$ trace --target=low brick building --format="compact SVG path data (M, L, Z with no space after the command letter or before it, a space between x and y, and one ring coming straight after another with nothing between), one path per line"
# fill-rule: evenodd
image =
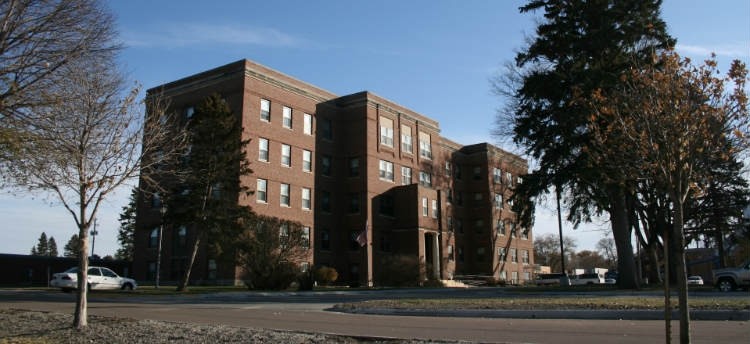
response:
M310 250L305 266L334 266L343 282L379 284L390 271L385 271L386 263L398 257L411 259L420 265L413 274L422 279L451 279L456 275L483 275L518 283L532 278L533 259L531 230L517 227L509 203L513 187L528 170L527 161L486 143L463 146L441 136L438 122L369 92L339 96L248 60L242 60L150 89L149 94L161 93L169 99L172 110L188 119L199 102L210 94L218 92L242 120L244 138L252 140L247 153L254 172L241 181L255 191L254 195L238 198L258 213L300 222L309 234ZM137 211L134 270L138 280L153 280L156 269L158 230L161 223L159 197L142 194ZM165 223L162 241L161 281L177 280L181 275L192 233L189 227L172 228ZM240 272L235 266L221 266L201 249L191 278L196 283L235 283L241 279ZM360 247L355 238L366 228L369 246Z

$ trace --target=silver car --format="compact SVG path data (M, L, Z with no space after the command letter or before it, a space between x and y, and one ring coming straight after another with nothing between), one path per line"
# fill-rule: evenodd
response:
M88 289L93 290L119 289L126 290L132 290L138 287L134 279L121 277L111 270L105 267L99 267L93 266L88 268L88 274L87 278L88 284ZM78 285L77 286L78 267L73 267L61 273L57 273L53 274L50 286L60 288L66 292L77 289Z

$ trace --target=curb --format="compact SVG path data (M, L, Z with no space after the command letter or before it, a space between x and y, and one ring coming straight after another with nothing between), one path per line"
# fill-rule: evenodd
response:
M580 319L603 320L664 320L664 310L658 310L430 310L408 309L385 309L381 308L365 309L338 308L334 307L326 310L337 312L357 314L411 316L458 317L530 319ZM690 320L709 321L750 321L750 310L690 310ZM679 320L679 311L672 311L672 320Z

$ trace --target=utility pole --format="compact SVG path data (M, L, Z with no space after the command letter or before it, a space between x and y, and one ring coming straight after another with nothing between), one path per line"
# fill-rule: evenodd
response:
M91 255L93 258L95 250L95 241L96 235L98 235L97 227L98 219L95 218L94 221L94 229L90 231L90 233L92 237L92 244Z

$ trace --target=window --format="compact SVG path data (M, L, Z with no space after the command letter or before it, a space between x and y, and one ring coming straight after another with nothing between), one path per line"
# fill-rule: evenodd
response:
M187 107L185 110L185 117L188 119L192 118L195 112L195 111L194 107L190 106L192 107Z
M450 216L448 216L447 219L447 227L448 231L452 232L454 228L453 218Z
M502 194L496 193L494 196L494 204L495 208L500 209L504 208L503 207L503 198Z
M159 227L155 227L150 233L149 239L149 243L148 247L154 248L158 246L159 234Z
M288 107L284 106L282 109L282 126L285 128L292 129L292 109Z
M528 240L529 238L529 230L527 229L523 229L521 232L521 239L524 240Z
M261 99L260 102L260 119L267 122L270 122L270 101L265 99Z
M447 258L452 261L453 259L454 261L454 254L453 247L452 245L448 245L447 248L447 253L448 257Z
M517 231L516 224L514 223L510 223L510 225L511 237L516 238L517 236Z
M518 284L519 282L518 271L512 271L511 274L511 283L514 284Z
M477 203L481 203L483 200L483 194L481 193L475 193L473 194L474 202Z
M281 164L284 166L290 167L291 165L291 146L290 146L286 144L282 144L281 147Z
M304 248L310 248L310 227L304 227L302 228L301 239L301 246Z
M457 165L455 167L455 179L459 180L463 179L462 178L461 166Z
M476 166L474 167L473 168L473 179L476 180L481 180L481 167L477 166Z
M464 256L463 247L458 247L457 252L458 256L458 260L459 262L463 262L464 260Z
M330 176L331 174L331 165L332 163L331 156L325 155L323 155L321 159L321 174L324 176Z
M453 200L453 193L452 189L448 188L446 190L446 200L448 204L451 204Z
M434 218L438 218L439 213L438 208L438 204L437 200L433 200L431 201L432 209L432 217Z
M506 250L504 247L500 247L499 249L498 247L498 257L499 261L505 261L506 259Z
M531 280L531 273L529 272L523 272L523 274L524 280L528 281Z
M407 167L403 167L401 168L402 178L402 185L408 185L412 184L412 175L411 168Z
M496 227L497 235L500 236L505 236L505 224L503 220L501 219L497 219L496 222Z
M427 186L425 187L430 187L432 186L431 179L431 174L428 174L430 173L424 171L420 171L420 185Z
M509 186L512 186L513 184L513 178L511 173L510 172L506 172L506 179L508 183Z
M160 208L162 205L162 201L159 193L157 192L153 194L151 200L151 207L154 208Z
M424 158L431 159L432 157L431 149L430 136L429 134L421 132L419 132L419 134L420 156Z
M411 127L402 124L401 129L401 146L402 152L408 153L412 153L413 146L412 145Z
M527 250L522 250L522 262L524 265L528 265L530 260L529 251Z
M310 210L311 208L311 190L308 188L302 188L301 196L302 204L302 209L306 210Z
M290 186L291 185L282 183L281 185L280 183L280 205L288 207L290 206Z
M257 179L256 194L256 201L266 203L267 201L267 180L263 179Z
M382 160L380 160L379 167L379 176L381 180L387 180L392 182L394 179L393 167L393 163L388 161Z
M503 281L507 280L507 275L506 271L502 270L501 272L500 270L500 275L499 275L501 280Z
M447 161L445 163L445 176L450 177L451 175L451 163Z
M321 231L320 242L321 240L321 250L326 250L326 251L330 250L330 236L329 231L325 229Z
M305 113L303 115L303 133L307 135L312 135L312 115Z
M485 257L485 248L483 247L478 247L476 251L476 260L479 262L483 262Z
M517 251L515 248L511 248L510 250L511 262L513 263L517 263L518 261Z
M422 216L427 217L429 213L428 204L428 199L423 197L422 200Z
M322 119L320 122L320 128L321 134L324 139L331 140L333 139L332 125L332 121L329 119Z
M211 199L218 199L221 197L222 191L222 184L219 182L215 183L211 186L211 191L210 195Z
M360 209L360 198L359 193L350 193L349 196L349 213L359 213Z
M321 196L320 203L321 210L325 212L330 212L331 210L331 197L330 192L326 191L321 191Z
M390 216L394 216L394 201L392 196L390 195L382 195L380 198L379 203L380 213L381 215Z
M477 219L479 220L475 220L474 224L475 230L475 232L480 233L483 231L484 227L484 221L481 219Z
M269 160L269 142L267 139L263 138L259 138L259 155L258 159L261 161L268 162Z
M502 172L500 169L496 168L494 168L493 171L493 182L496 184L501 184L502 182Z
M349 176L351 177L355 177L359 176L359 159L355 157L349 159Z
M380 115L380 143L386 146L393 147L393 120L387 118Z
M305 150L303 150L303 155L302 153L303 160L302 167L303 171L307 172L311 172L312 170L312 155L311 151Z

